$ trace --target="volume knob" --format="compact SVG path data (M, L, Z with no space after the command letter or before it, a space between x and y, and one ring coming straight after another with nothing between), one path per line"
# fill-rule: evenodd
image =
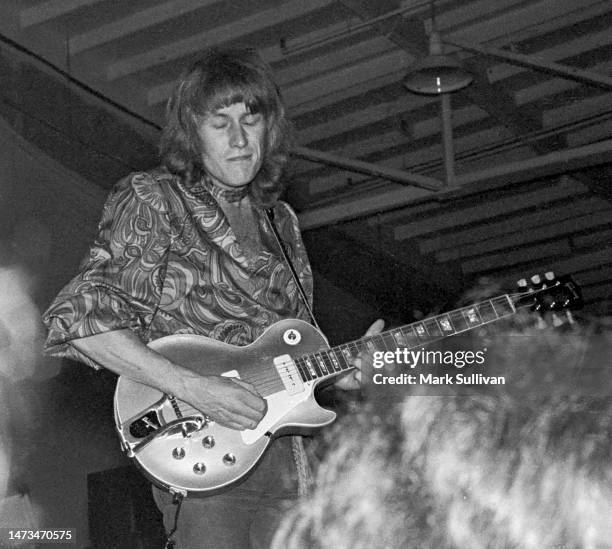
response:
M194 473L199 474L204 474L206 471L206 467L204 463L200 462L197 462L193 467L193 469Z
M203 437L202 442L203 447L209 449L213 448L215 444L215 440L213 436L208 435L208 436Z

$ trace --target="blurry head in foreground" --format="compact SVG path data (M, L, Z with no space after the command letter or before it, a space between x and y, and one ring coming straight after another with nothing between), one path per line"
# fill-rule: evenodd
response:
M386 388L389 397L370 401L359 413L338 424L332 433L333 445L318 473L314 493L286 519L276 537L274 548L355 549L363 548L474 549L612 548L612 447L611 348L609 334L599 334L595 351L584 335L534 334L508 334L499 338L494 358L497 370L510 372L508 385L476 389L467 396L453 396L453 389L421 391L419 396L409 396L410 387Z

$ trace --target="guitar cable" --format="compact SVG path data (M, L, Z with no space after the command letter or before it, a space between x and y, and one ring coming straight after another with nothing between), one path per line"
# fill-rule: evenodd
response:
M174 549L175 545L175 541L173 538L173 536L176 531L178 527L178 521L179 515L184 497L181 493L175 493L174 495L173 504L176 504L177 506L174 519L174 524L170 532L168 533L164 547L164 549Z

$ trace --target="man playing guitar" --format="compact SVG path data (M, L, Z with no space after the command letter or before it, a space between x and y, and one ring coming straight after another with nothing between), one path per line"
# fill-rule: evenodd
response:
M152 171L132 174L116 184L104 207L97 237L77 276L61 291L43 317L49 331L47 350L52 354L73 358L97 368L102 367L179 399L221 426L240 431L255 428L266 414L267 404L254 385L235 377L202 374L171 360L147 346L149 342L171 334L196 334L239 346L249 345L272 324L287 317L310 321L307 309L273 233L273 222L309 300L313 299L311 272L295 215L287 204L278 200L281 173L288 156L288 124L283 103L268 66L251 50L209 50L191 66L179 82L169 102L161 143L162 166ZM274 440L252 474L241 484L215 496L186 498L178 514L172 495L155 488L155 499L163 514L167 531L177 526L172 541L177 549L268 547L280 514L307 485L307 464L300 437L280 437ZM357 374L342 377L335 383L344 390L358 386ZM378 333L382 327L380 320L367 333ZM272 209L274 222L264 213ZM206 355L201 359L206 372Z

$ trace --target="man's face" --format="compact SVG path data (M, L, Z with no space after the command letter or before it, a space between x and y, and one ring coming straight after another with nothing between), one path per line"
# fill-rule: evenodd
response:
M264 152L266 127L264 118L261 113L250 113L248 109L244 103L235 103L227 107L223 107L205 115L199 126L198 131L203 148L202 158L205 169L215 185L225 189L234 189L247 185L255 178L261 167Z

